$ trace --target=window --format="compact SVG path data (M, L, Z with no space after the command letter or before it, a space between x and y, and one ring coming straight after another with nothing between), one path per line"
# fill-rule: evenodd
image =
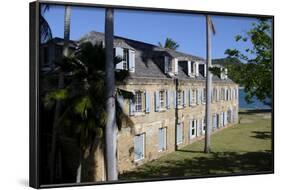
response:
M196 94L196 90L194 89L193 89L192 88L191 99L192 104L196 104L196 96L197 98Z
M129 57L129 53L128 49L123 49L123 68L124 70L128 70Z
M160 109L164 109L165 107L165 92L166 91L163 90L159 91L159 99Z
M202 102L205 103L206 101L206 88L203 88L203 92L202 97L203 95L202 99Z
M182 91L178 91L177 96L177 103L178 105L182 105Z
M135 91L135 112L142 112L142 92L141 91L137 91L136 93Z
M134 160L137 161L143 159L145 155L145 134L139 134L134 137Z
M48 47L44 47L44 61L45 63L43 64L48 64L49 60L49 48Z
M57 58L61 58L62 56L63 50L62 52L62 47L58 46L59 47L55 47L55 56L56 60Z
M183 123L179 123L178 125L177 123L177 130L176 134L177 136L176 141L177 139L177 145L182 143L183 141Z
M205 116L203 120L202 118L202 133L205 133L206 129L206 119Z
M227 111L227 122L230 123L231 123L232 119L231 120L232 112L230 109Z
M191 62L191 73L194 74L195 72L195 62Z
M190 131L191 135L190 133L192 139L193 138L196 136L196 120L192 120L191 122L191 126L189 127L191 127Z
M159 128L158 133L158 139L159 151L165 151L167 149L166 144L166 136L167 128Z
M225 89L223 88L221 88L221 100L225 100Z
M172 62L172 61L169 57L168 62L168 72L172 72L173 71Z
M211 99L213 103L217 98L217 90L218 89L214 88L212 90L212 98Z

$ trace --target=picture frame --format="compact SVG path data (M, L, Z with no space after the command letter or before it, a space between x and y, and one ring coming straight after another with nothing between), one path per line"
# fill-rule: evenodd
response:
M36 188L62 187L90 185L108 184L153 181L170 180L184 179L203 178L244 175L265 174L270 174L274 173L274 87L274 16L270 15L241 14L233 13L215 12L188 10L182 10L155 8L107 5L80 3L37 1L30 3L30 131L30 164L29 162L30 170L30 186ZM270 150L270 156L266 158L267 163L270 163L269 170L263 171L251 171L235 172L215 174L206 174L190 176L170 176L155 178L132 179L113 181L84 182L76 183L54 183L46 184L42 183L42 175L40 176L42 169L42 151L40 147L44 144L41 131L40 114L42 120L42 115L40 101L40 93L42 90L42 80L39 75L42 75L41 64L40 60L42 56L40 54L41 50L40 35L40 19L41 5L48 5L61 6L84 7L102 9L111 9L125 11L142 11L157 14L179 14L204 15L241 18L252 18L271 19L271 52L272 64L271 77L271 103L269 124L271 129L270 134L257 132L256 136L262 136L262 138L269 138ZM191 123L175 126L177 133L175 134L176 146L185 140L185 125L190 126L190 139L184 146L192 142L193 135L197 139L198 124L200 119L195 118ZM147 156L145 149L148 149L144 144L147 138L146 133L140 130L134 139L134 143L139 142L144 145L137 148L140 152L144 151L140 157L136 157L136 146L130 152L135 152L134 162L141 160ZM164 150L168 147L167 140L167 130L164 126L159 128L159 134L165 134L161 140L162 145L160 150ZM219 112L214 118L210 116L211 124L216 123L219 127L220 121L229 120L225 114L221 117ZM169 93L160 89L157 93L156 97L167 97L162 105L168 106ZM161 112L161 101L159 101L159 105L155 105L155 107L159 106L159 110L153 110L154 105L150 105L150 112ZM146 93L146 88L134 92L134 97L139 91L141 96L145 99ZM188 106L183 104L188 99L181 98L181 102L183 109ZM175 109L179 109L179 100L175 100ZM199 75L205 75L199 72L200 66L195 64L194 69L198 68ZM147 161L148 162L156 160L162 156L156 157ZM173 95L174 99L178 98L178 90L176 90L176 95ZM180 90L184 98L187 92ZM183 138L179 139L177 135L181 132ZM145 106L141 101L140 106ZM130 60L130 54L128 51L128 57ZM196 61L205 61L201 60L196 58ZM147 110L143 110L144 116ZM131 40L129 44L134 44ZM198 105L194 101L194 106ZM173 65L171 70L175 69ZM232 94L232 91L226 93ZM199 94L196 90L194 93ZM131 65L127 65L129 69ZM196 95L193 96L196 100ZM229 97L226 94L225 98ZM265 153L266 157L269 154ZM157 101L152 99L150 101ZM189 73L186 74L190 77ZM192 98L189 99L190 103ZM166 67L164 67L164 73ZM137 106L133 108L137 109ZM237 122L238 124L238 115Z

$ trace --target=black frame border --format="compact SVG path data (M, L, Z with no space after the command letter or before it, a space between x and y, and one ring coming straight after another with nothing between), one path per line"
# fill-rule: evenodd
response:
M115 184L130 183L159 181L178 180L223 177L246 176L251 175L274 174L274 139L275 135L274 130L274 61L275 63L274 54L274 46L275 48L274 39L274 15L251 14L247 13L233 13L227 12L205 11L196 10L176 9L149 7L142 7L117 5L86 3L51 1L37 0L29 4L29 61L30 59L29 68L29 91L30 95L29 102L29 186L37 189L46 188L68 187L87 186L94 185ZM66 5L82 7L105 8L111 8L124 10L141 11L148 11L172 13L180 13L200 15L205 14L216 16L230 16L237 17L260 18L272 19L272 93L272 108L271 115L272 141L271 145L272 149L272 170L263 172L247 172L231 174L201 176L183 177L172 177L155 179L131 180L106 181L104 182L92 182L59 184L52 184L46 185L40 184L39 167L39 100L39 87L40 83L39 78L39 46L40 42L39 29L40 4L60 5L62 6Z

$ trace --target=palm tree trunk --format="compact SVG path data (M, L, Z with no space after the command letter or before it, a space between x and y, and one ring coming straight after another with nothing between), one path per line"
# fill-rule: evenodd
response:
M107 119L105 131L105 138L106 160L107 180L117 180L118 176L117 169L117 160L116 156L117 152L117 135L116 116L115 93L115 75L113 59L113 24L114 10L111 8L107 8L105 15L105 39L106 61L106 99L107 97L106 103Z
M61 110L61 102L57 100L56 104L54 116L53 128L52 135L50 162L50 183L54 183L55 177L56 165L55 163L56 157L57 135L58 131L58 127L57 123ZM65 6L64 25L64 41L63 52L63 56L67 57L69 54L69 49L70 29L70 25L71 11L71 7L69 6ZM62 89L64 86L64 73L62 72L60 72L59 76L58 89Z
M211 152L211 98L212 80L212 75L209 69L211 66L211 34L210 17L208 14L206 17L206 36L207 60L206 59L207 63L207 71L206 90L206 115L205 113L206 121L205 140L205 145L204 152L207 153Z

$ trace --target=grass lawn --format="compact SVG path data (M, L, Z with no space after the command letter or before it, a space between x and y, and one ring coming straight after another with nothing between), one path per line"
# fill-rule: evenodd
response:
M240 123L233 127L227 128L216 133L211 136L211 144L212 152L208 154L203 153L204 147L204 140L196 142L172 153L138 167L134 170L123 174L118 177L122 180L135 179L146 179L166 177L187 177L207 175L228 174L247 172L247 173L268 171L272 170L271 137L271 116L269 112L242 111L239 113Z

